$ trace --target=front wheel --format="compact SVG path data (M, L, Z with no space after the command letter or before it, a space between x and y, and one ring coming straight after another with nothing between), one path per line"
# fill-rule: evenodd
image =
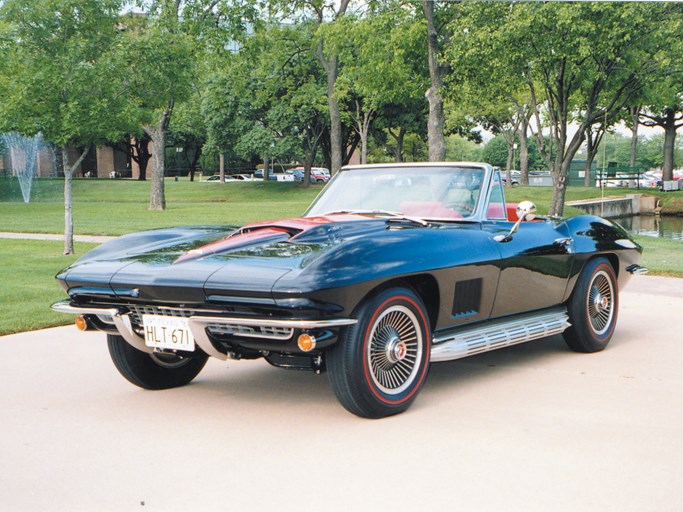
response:
M357 310L358 323L346 329L335 346L327 354L328 378L339 401L347 410L359 416L369 418L380 418L400 413L408 408L425 382L429 367L430 353L430 330L425 308L420 298L411 290L404 288L390 288L366 300Z
M606 258L597 258L588 262L582 271L568 304L569 320L572 325L564 333L565 340L571 349L578 352L596 352L604 349L610 340L617 322L618 306L618 284L614 269Z
M107 339L110 355L118 371L131 383L144 389L153 390L167 389L186 385L196 377L207 362L208 356L202 352L190 354L186 356L161 354L149 354L138 350L125 341L121 336L108 334Z

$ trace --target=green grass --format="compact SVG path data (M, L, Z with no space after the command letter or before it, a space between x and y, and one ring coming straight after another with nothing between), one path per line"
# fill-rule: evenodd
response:
M322 188L317 184L305 189L294 183L219 183L166 180L167 210L151 212L148 208L150 182L122 180L75 180L73 186L74 208L74 232L78 234L101 235L117 235L151 228L199 224L241 224L261 220L300 216ZM6 189L0 195L0 231L31 233L62 233L64 228L63 180L35 179L31 202L27 204L23 203L16 179L0 179L0 186Z
M62 255L63 242L4 239L0 239L0 274L2 278L0 289L0 335L8 334L71 323L73 319L62 314L54 312L49 308L50 304L66 297L64 292L54 279L55 274L75 260L75 256L66 257ZM81 255L96 245L78 243L74 249Z
M321 186L304 188L292 183L239 183L221 184L170 180L166 182L167 210L160 212L148 210L149 183L123 180L75 180L74 185L74 206L75 230L76 234L117 235L149 228L196 224L236 224L301 215L319 191ZM0 335L71 323L71 316L51 312L48 305L66 296L53 278L56 273L76 259L62 255L63 242L0 239ZM63 180L35 179L31 202L24 205L16 179L0 179L0 231L35 233L63 233ZM683 245L680 241L637 236L637 240L645 249L642 264L650 268L652 274L683 277ZM506 191L509 201L532 200L537 204L540 213L546 213L553 190L546 187L517 187ZM683 192L669 193L641 191L661 197L665 210L683 212ZM599 189L572 187L567 190L567 200L599 197ZM621 195L638 191L609 188L606 195ZM84 254L93 245L76 244L76 253ZM564 215L582 214L580 210L566 207Z
M634 238L643 248L643 255L641 264L650 269L650 274L683 278L683 242L676 240L665 238L658 238L643 236L634 236Z

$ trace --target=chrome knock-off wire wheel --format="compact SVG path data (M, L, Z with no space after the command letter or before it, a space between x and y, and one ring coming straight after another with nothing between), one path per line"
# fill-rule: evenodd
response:
M387 395L394 395L402 393L412 384L419 372L419 362L421 361L423 348L422 335L418 320L414 313L406 307L401 305L395 305L382 312L375 321L370 333L370 340L368 344L367 361L372 379L377 388Z
M587 311L590 324L595 333L599 335L603 334L609 329L614 312L614 287L609 277L605 271L601 270L595 274L589 288Z
M365 299L356 309L355 313L358 323L343 330L338 341L326 354L326 364L329 381L340 403L353 414L368 418L379 418L401 413L409 407L424 384L429 370L431 341L429 317L421 297L409 288L396 286L379 291Z
M570 298L567 303L570 327L562 334L570 348L578 352L596 352L604 349L609 342L614 332L618 314L618 281L614 268L606 258L600 257L588 261L578 277L577 282Z

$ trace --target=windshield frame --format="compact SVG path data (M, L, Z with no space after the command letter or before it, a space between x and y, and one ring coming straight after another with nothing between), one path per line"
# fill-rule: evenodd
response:
M327 184L305 212L303 217L314 217L332 213L315 211L322 198L334 188L336 182L345 174L360 170L381 172L383 170L396 172L405 169L434 168L443 168L454 167L464 169L479 169L483 171L483 177L481 183L481 189L471 215L463 218L449 218L425 216L420 216L421 219L438 222L481 222L487 219L487 206L489 202L493 169L489 164L476 162L422 162L418 163L384 164L355 165L343 167Z

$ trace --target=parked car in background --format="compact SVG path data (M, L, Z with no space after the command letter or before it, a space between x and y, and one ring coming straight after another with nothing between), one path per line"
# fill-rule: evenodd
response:
M274 176L275 176L277 181L280 182L291 182L295 181L294 176L294 175L290 173L285 172L283 173L275 173Z
M330 177L329 170L324 168L316 167L311 167L310 183L321 183L329 181ZM304 180L304 167L298 167L287 171L295 176L294 180L301 182Z
M264 170L262 169L256 169L253 174L255 178L262 180L263 180L264 176ZM277 179L275 175L275 171L273 169L269 169L269 180L276 181Z
M253 176L249 174L232 174L230 175L225 175L225 183L231 182L246 181L253 181ZM220 183L220 175L213 175L204 180L208 182Z
M510 171L511 177L511 185L513 186L517 186L520 184L521 176L521 172L516 170L512 170ZM502 172L501 170L501 176L504 184L507 184L507 172L503 170Z
M221 360L264 359L273 366L327 373L333 391L346 410L363 417L378 418L406 411L424 385L431 362L448 361L562 333L570 348L579 352L598 352L608 345L617 324L619 290L640 267L641 248L619 224L588 214L565 219L536 216L533 203L506 204L500 173L485 164L444 162L343 167L301 218L268 221L242 226L200 226L153 230L121 236L91 251L55 276L69 298L52 306L57 311L81 315L76 323L82 330L97 329L106 333L110 356L119 372L133 384L145 389L164 389L187 385L201 370L210 356Z
M662 180L661 175L658 175L652 172L646 172L641 175L638 181L638 186L641 188L660 188L662 185Z

